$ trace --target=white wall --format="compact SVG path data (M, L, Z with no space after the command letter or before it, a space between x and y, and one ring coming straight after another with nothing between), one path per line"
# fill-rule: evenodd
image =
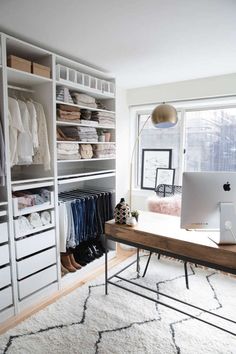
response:
M130 138L129 119L129 110L127 100L127 93L124 89L117 87L116 92L117 99L116 114L117 115L116 138L117 143L116 146L116 152L117 156L116 165L117 172L116 179L116 189L117 193L116 198L118 202L122 197L127 198L127 194L129 187L129 178L128 180L129 172L129 147L130 141L129 136Z
M218 76L172 83L140 88L125 90L118 90L117 95L117 139L118 143L117 150L117 196L119 197L127 195L129 186L129 164L131 141L130 127L134 126L130 120L129 107L142 104L153 104L160 102L200 98L232 95L236 95L236 73L233 74ZM150 192L138 191L134 191L133 196L133 205L132 209L146 209L146 203L147 197Z

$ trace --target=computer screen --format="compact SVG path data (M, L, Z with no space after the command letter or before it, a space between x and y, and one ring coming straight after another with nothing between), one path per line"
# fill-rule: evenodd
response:
M236 243L236 172L185 172L183 175L182 196L181 213L181 228L190 229L210 230L219 231L218 236L219 239L217 243L225 243L227 244Z

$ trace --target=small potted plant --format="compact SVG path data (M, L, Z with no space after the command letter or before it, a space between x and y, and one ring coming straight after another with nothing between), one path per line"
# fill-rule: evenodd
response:
M138 210L135 210L131 212L131 216L135 218L138 223L139 214Z

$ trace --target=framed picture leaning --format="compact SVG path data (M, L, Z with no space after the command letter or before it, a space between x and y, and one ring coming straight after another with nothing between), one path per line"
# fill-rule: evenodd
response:
M142 151L142 155L141 178L141 189L146 189L153 190L155 189L156 175L156 169L159 168L165 168L169 169L171 168L172 156L172 149L143 149Z
M168 168L157 168L156 170L156 174L155 189L156 189L158 185L163 184L172 185L174 184L175 170L176 169Z

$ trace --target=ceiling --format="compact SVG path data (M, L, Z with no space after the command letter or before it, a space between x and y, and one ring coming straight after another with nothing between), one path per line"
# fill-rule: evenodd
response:
M127 88L131 88L185 80L231 73L236 71L236 0L95 0L0 0L0 30L65 55L97 66L115 74L119 85Z

